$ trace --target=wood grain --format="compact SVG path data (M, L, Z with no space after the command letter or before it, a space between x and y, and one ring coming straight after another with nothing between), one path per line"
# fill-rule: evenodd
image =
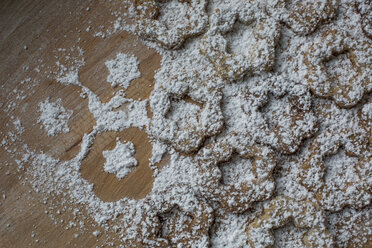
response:
M103 102L108 102L120 88L111 86L106 80L108 72L104 62L115 57L118 52L131 53L138 57L140 61L141 78L134 80L126 92L127 97L138 100L148 98L152 90L155 71L160 65L160 56L154 51L141 44L136 37L125 32L120 32L106 38L94 37L94 33L100 32L99 26L109 27L113 18L110 11L116 3L104 1L34 1L10 0L0 2L0 80L1 84L0 99L0 141L9 136L9 131L15 132L12 122L19 117L25 129L19 140L9 143L10 153L0 147L0 247L94 247L103 245L111 235L114 246L120 245L114 234L108 234L97 226L86 214L82 213L80 217L72 216L73 206L69 207L67 203L57 205L61 199L51 196L47 199L43 196L33 192L28 184L24 182L27 177L24 170L17 171L16 159L20 159L22 144L28 144L31 150L42 151L62 160L69 160L79 152L83 135L90 132L96 123L88 108L88 100L80 97L80 87L61 85L48 75L57 71L56 61L68 65L72 62L63 60L68 53L78 58L77 52L69 49L80 47L84 50L85 65L79 71L80 81L98 95ZM147 195L152 189L153 177L148 160L152 151L146 132L135 128L130 128L119 133L109 132L98 135L89 154L82 164L82 177L95 184L94 190L103 201L114 201L124 197L139 199ZM102 155L103 150L113 149L118 136L122 142L130 141L134 143L136 150L135 157L140 165L126 179L119 180L114 176L103 171L104 159ZM52 102L61 97L63 106L74 111L69 123L70 133L49 137L37 122L39 115L37 111L39 102L44 101L48 96ZM66 230L67 222L83 220L85 225L83 234L75 226ZM99 230L104 234L97 238L91 234L95 230ZM16 100L21 91L26 99ZM32 78L31 82L19 83L28 78ZM58 48L67 49L58 53ZM93 27L90 32L85 31L89 27ZM36 73L35 67L41 71ZM58 215L57 210L63 212Z
M47 76L57 70L56 62L71 63L63 60L68 53L78 57L76 51L69 51L71 47L81 47L84 51L85 64L79 72L80 81L100 97L101 101L108 102L120 88L114 88L106 82L108 72L104 62L115 57L118 52L131 53L137 56L140 61L141 78L134 80L126 92L128 97L136 100L148 98L153 88L155 71L160 67L160 56L154 51L141 44L136 37L125 32L120 32L104 39L93 35L112 25L113 17L110 10L120 11L120 1L54 0L1 0L0 8L0 143L4 138L8 140L8 147L0 147L0 247L94 247L107 246L106 237L115 247L120 244L115 234L107 233L95 225L93 220L83 211L76 215L71 214L74 207L65 203L59 209L55 207L64 200L53 196L43 196L34 192L28 184L24 169L19 169L16 160L22 158L22 146L27 143L31 150L42 151L62 160L69 160L78 153L83 135L90 132L95 125L95 121L88 109L88 100L80 97L80 88L75 86L64 86L56 82L54 78ZM94 191L103 201L115 201L125 196L136 199L144 198L152 189L153 178L148 163L152 148L146 133L136 128L129 128L120 133L108 132L98 135L88 155L84 160L81 171L84 178L95 184ZM113 149L118 138L123 142L132 141L137 151L135 156L140 165L126 179L119 180L114 176L103 171L104 158L101 151ZM70 133L49 137L37 123L38 115L37 111L39 102L44 101L48 96L52 101L61 98L65 108L75 112L69 121ZM12 124L16 118L20 118L25 129L18 139L12 140L9 132L17 133ZM68 228L69 221L85 223L84 232L75 227ZM96 238L91 234L95 230L99 230L104 234ZM65 52L55 52L59 48L67 48ZM18 100L20 94L26 97L22 100ZM92 31L86 32L88 27L92 27ZM30 166L25 162L24 167Z

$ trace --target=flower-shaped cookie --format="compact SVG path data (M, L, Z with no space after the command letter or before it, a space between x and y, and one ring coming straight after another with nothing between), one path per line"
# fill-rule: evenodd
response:
M133 19L134 32L139 36L156 42L168 49L175 49L180 47L187 38L201 34L206 26L208 22L206 10L207 0L179 0L178 5L169 7L169 11L174 11L169 13L162 13L160 7L167 8L161 5L168 1L156 0L135 0L133 5L135 12Z
M360 19L361 28L364 33L368 38L372 39L372 14L371 16L372 8L372 4L371 0L357 0L356 3L356 8L360 15L361 21Z
M344 31L328 28L323 30L321 36L316 38L304 52L303 62L305 67L305 79L314 94L320 97L331 98L341 107L345 108L354 106L362 99L363 95L372 91L372 85L371 78L372 68L371 59L372 55L371 42L368 40L358 39L360 40L353 39Z
M221 130L223 126L223 117L220 105L222 94L219 86L218 78L214 78L214 73L210 74L209 68L203 65L202 62L195 60L192 55L190 60L182 60L180 65L176 61L172 61L172 65L157 73L156 84L150 98L150 106L153 115L148 130L150 135L155 138L169 144L177 150L184 153L191 153L198 150L205 138L218 134Z
M149 127L149 132L153 137L169 144L179 151L185 153L191 153L197 150L201 145L205 138L218 134L221 130L223 126L223 116L220 107L220 102L223 95L218 91L199 97L197 97L190 92L185 93L175 92L168 92L161 89L157 89L152 92L150 104L153 115Z
M365 103L359 112L358 115L360 123L360 124L364 129L367 133L367 135L369 138L369 143L372 147L372 99L371 99L366 103Z
M236 80L247 74L258 73L264 71L270 71L274 65L275 53L275 47L278 41L280 33L280 26L278 22L266 15L264 11L253 1L248 1L241 5L232 7L232 9L222 11L218 9L212 16L211 30L205 36L199 44L199 50L213 65L222 78L228 81L232 80ZM234 43L229 40L235 40Z
M285 154L289 154L297 151L303 140L310 137L316 129L317 124L317 120L311 107L311 98L310 93L307 88L301 85L291 82L280 76L273 76L268 78L259 78L256 86L250 87L246 90L244 98L246 102L242 107L244 111L248 116L248 120L247 129L250 135L260 142L271 146L279 152Z
M372 184L370 179L372 176L372 153L366 135L358 130L328 128L328 129L317 137L311 145L300 166L299 173L300 183L310 191L314 193L315 197L326 210L338 211L347 206L351 206L357 208L361 208L367 205L371 202L372 194L371 196Z
M283 196L278 196L269 202L264 209L263 214L250 223L246 230L250 247L257 248L272 247L274 244L274 236L272 233L273 230L283 226L292 220L296 227L309 229L302 239L302 242L305 247L333 247L333 239L330 233L326 229L324 225L324 218L320 209L313 203L309 201L299 201Z
M337 7L337 0L290 0L278 0L276 1L268 1L267 10L276 20L283 22L295 33L303 35L307 35L315 31L322 23L326 23L335 16Z
M135 219L137 223L137 236L133 239L143 247L209 247L209 230L213 221L213 211L211 207L202 200L198 199L193 193L187 192L176 185L168 189L173 195L169 197L165 194L158 194L148 198L144 204L135 215Z
M276 163L276 157L274 152L268 147L254 144L249 144L251 140L246 137L240 137L233 133L202 148L196 156L195 159L201 173L201 179L199 183L199 190L202 195L208 199L219 202L221 207L230 212L239 213L246 211L255 202L267 199L272 195L274 188L274 182L272 176L272 172Z

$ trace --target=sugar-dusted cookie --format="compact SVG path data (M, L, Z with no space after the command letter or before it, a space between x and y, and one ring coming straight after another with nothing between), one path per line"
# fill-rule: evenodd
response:
M367 133L367 135L369 138L369 143L372 147L372 99L371 99L366 103L365 103L359 112L358 115L360 121L360 125L362 126Z
M226 7L226 9L216 9L211 18L211 28L199 44L199 50L213 65L222 78L228 81L235 80L240 78L247 74L257 73L272 70L275 59L275 48L280 36L280 24L275 20L267 15L258 2L254 1L246 1L236 6Z
M165 8L164 3L169 1L159 0L133 0L133 6L134 12L132 20L135 33L143 38L159 43L162 46L169 49L175 49L180 47L187 38L201 34L206 26L208 22L206 10L207 0L179 0L178 5L169 7L168 11L172 11L175 13L162 14L161 8Z
M200 58L194 58L198 55L192 54L185 54L182 59L169 61L169 65L165 66L157 73L156 78L157 83L150 97L150 106L152 114L151 121L147 131L153 138L158 139L168 144L177 150L184 153L191 153L197 151L207 137L213 136L219 133L222 129L224 124L224 120L220 106L222 95L220 87L222 83L220 79L213 73L213 69L208 62Z
M356 8L360 15L361 21L360 19L360 23L362 30L367 37L371 39L372 39L372 14L371 16L372 8L372 4L371 0L357 0L356 3Z
M221 93L215 92L214 98L194 99L189 100L190 98L183 99L179 95L171 94L165 91L158 90L153 91L150 104L153 114L150 125L150 135L160 140L169 144L179 151L185 153L191 153L197 150L201 145L205 138L217 134L223 126L223 117L219 105L222 97Z
M361 208L367 205L371 202L372 194L371 195L372 185L370 179L372 175L372 155L366 134L364 133L344 128L335 129L329 128L315 138L301 164L299 172L300 183L313 193L318 202L327 210L338 211L347 205L356 208Z
M327 28L322 31L321 35L314 40L309 46L305 48L303 60L306 70L304 77L312 91L316 96L333 99L339 106L344 108L351 107L358 103L365 94L372 91L372 83L371 79L372 65L370 61L372 56L371 41L362 39L357 40L348 35L346 31L340 30L333 28Z
M320 25L329 21L335 16L337 7L337 0L278 0L276 1L268 1L267 9L269 13L277 19L283 22L295 33L303 35L307 35L315 31Z
M256 136L259 142L271 146L281 153L288 154L296 152L304 139L308 138L316 131L317 123L317 119L312 109L311 98L309 90L304 86L290 81L279 75L274 75L267 77L257 79L257 85L247 88L244 99L248 102L242 107L248 116L252 116L249 121L253 123L248 125L255 128L247 129L251 136Z
M157 194L146 198L141 206L129 211L137 211L133 215L133 223L136 223L137 233L132 242L134 244L142 244L138 247L159 247L163 248L172 247L209 247L209 231L213 221L213 210L204 200L200 199L193 193L181 185L174 185L167 188L168 192L157 192ZM172 191L172 195L168 194Z
M153 115L150 122L149 131L153 137L169 144L179 151L185 153L191 153L197 150L201 145L205 138L215 135L220 132L223 126L223 116L220 107L222 96L221 92L215 89L203 86L201 81L197 88L191 87L183 82L180 82L180 87L168 87L167 89L160 87L154 90L151 95L150 104L151 110ZM199 81L196 77L194 81Z
M248 226L246 230L249 245L254 248L272 247L274 244L274 237L272 233L275 229L283 226L292 220L296 227L309 229L308 230L301 240L306 247L333 247L333 239L331 235L324 226L324 218L322 212L317 205L309 201L298 201L294 199L283 196L278 196L272 200L271 199L265 207L263 214L257 218L251 223Z
M272 172L276 163L275 153L268 147L255 144L250 144L250 139L246 137L241 137L233 132L222 139L212 143L202 148L196 156L195 160L199 167L200 172L204 175L202 180L199 186L201 194L208 199L218 202L220 206L230 212L238 213L243 212L250 208L254 202L265 200L269 198L272 194L274 189L274 182L272 176Z
M162 204L152 203L157 209L159 218L162 225L162 236L166 238L172 246L177 247L209 247L209 231L213 221L213 212L211 207L202 199L200 199L192 193L187 194L183 191L176 193L178 187L173 187L168 190L173 191L173 195L178 195L166 199Z

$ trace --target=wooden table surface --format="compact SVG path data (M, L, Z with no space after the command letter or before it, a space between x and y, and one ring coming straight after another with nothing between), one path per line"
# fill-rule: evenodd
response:
M94 37L95 33L103 31L112 26L113 17L111 10L120 10L120 1L50 0L1 0L0 8L0 142L5 138L9 138L9 132L17 133L12 122L19 117L25 130L15 141L8 142L7 147L0 147L0 247L95 247L104 244L104 238L92 236L92 232L98 228L88 224L84 233L80 234L76 227L66 230L66 225L54 222L65 222L71 218L71 214L66 210L59 215L53 207L58 200L51 197L46 200L41 194L34 193L29 184L25 183L25 170L18 170L15 160L21 158L23 144L28 144L31 150L40 150L62 160L69 160L78 153L83 135L91 131L96 122L87 106L89 100L79 97L81 88L76 86L65 86L56 82L51 73L57 70L56 61L70 63L63 60L71 48L81 47L84 51L85 65L79 71L79 81L99 96L102 102L108 102L119 88L112 87L106 80L108 72L104 62L115 57L118 52L131 53L139 58L141 77L133 81L126 91L127 98L138 99L148 98L153 86L154 74L160 65L160 56L140 43L136 37L125 32L118 32L107 38ZM83 178L95 184L94 191L103 201L115 201L125 196L140 199L152 190L153 177L148 161L152 149L146 133L136 128L130 128L119 133L107 132L98 135L90 152L83 162L81 171ZM123 141L132 141L136 148L136 156L139 166L128 177L120 181L112 174L104 173L103 168L104 161L102 150L114 149L117 136ZM68 123L71 132L50 137L37 123L39 115L37 111L39 102L44 101L48 96L52 102L61 97L63 106L74 111ZM16 99L20 94L25 96L24 100ZM31 77L31 82L20 83ZM58 48L67 49L58 53ZM72 51L72 55L76 56L76 51ZM37 67L41 72L34 71Z
M56 62L64 60L68 52L77 53L68 49L80 47L84 50L85 65L79 71L79 81L98 95L103 102L108 102L119 88L112 87L106 80L108 72L104 62L115 57L118 52L131 53L137 56L140 61L141 78L134 80L126 92L127 98L138 99L148 98L153 86L155 70L160 67L160 56L154 51L141 44L136 37L125 32L118 32L106 38L94 37L95 32L103 31L112 25L114 19L111 10L120 11L120 1L70 0L1 0L0 8L0 143L5 137L9 144L0 148L0 247L87 247L106 246L105 241L111 234L94 237L92 231L99 229L90 218L85 219L85 230L82 234L76 227L68 228L66 223L73 215L66 208L59 209L54 207L61 199L43 196L34 192L29 184L25 182L25 169L18 170L16 160L22 157L22 146L27 143L31 150L40 150L62 160L69 160L79 152L81 140L84 134L90 132L96 123L88 108L88 100L80 97L81 88L76 86L65 86L57 83L51 73L57 71ZM90 152L83 162L81 171L83 178L95 184L94 191L104 201L115 201L125 196L140 199L151 191L153 182L152 173L148 162L152 149L146 133L136 128L130 128L120 133L106 132L97 136ZM117 136L123 141L132 141L137 149L136 155L139 165L131 175L120 181L113 175L103 172L104 159L101 151L113 149ZM69 121L70 133L49 137L37 122L39 115L37 111L39 102L43 101L48 97L53 101L61 97L64 108L75 111ZM18 117L26 130L13 141L9 132L17 133L13 124ZM116 246L121 243L112 235L112 244ZM64 48L68 51L57 52L57 48ZM21 84L24 79L27 83ZM26 98L20 99L20 95Z

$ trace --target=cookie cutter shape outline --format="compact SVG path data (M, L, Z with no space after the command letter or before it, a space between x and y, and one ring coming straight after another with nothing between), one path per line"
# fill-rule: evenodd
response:
M196 14L198 18L188 18L191 22L189 26L181 29L177 28L168 27L163 23L157 19L159 12L158 2L166 2L169 0L134 0L134 7L136 11L136 15L134 17L134 29L136 34L147 39L155 42L168 49L179 49L187 39L202 33L206 27L208 22L208 17L206 11L208 0L178 0L182 3L190 4L190 10L194 15Z

